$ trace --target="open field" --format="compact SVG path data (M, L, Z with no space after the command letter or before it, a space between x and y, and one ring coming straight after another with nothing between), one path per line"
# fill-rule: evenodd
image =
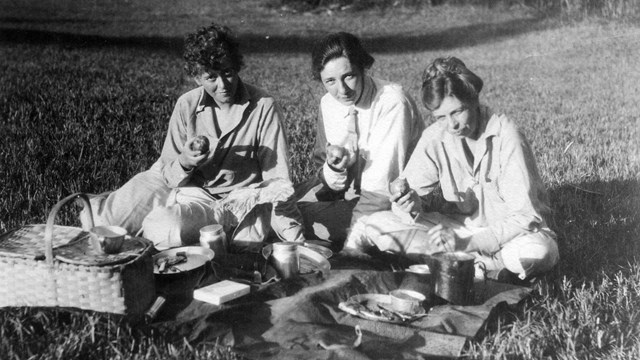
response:
M376 59L372 74L401 83L417 98L421 71L433 57L455 54L486 81L481 100L518 122L532 144L544 180L550 192L555 215L550 223L559 236L561 262L522 313L509 316L481 342L474 343L467 354L476 358L640 359L640 112L640 26L591 20L569 24L541 18L521 7L497 9L446 6L347 13L290 14L262 8L258 0L226 1L187 0L173 7L164 1L88 1L79 6L71 1L0 1L0 135L3 145L0 154L0 233L26 223L43 223L50 208L60 198L75 191L98 192L114 189L155 161L159 154L171 110L178 95L195 85L181 72L181 38L187 32L213 21L225 22L238 32L246 57L243 79L268 89L283 106L289 131L294 181L310 176L309 157L315 132L314 122L322 86L310 80L310 41L328 31L345 30L359 34ZM107 316L66 314L50 311L13 309L0 311L0 352L10 358L172 358L214 358L212 346L166 345L161 338L147 337ZM69 213L62 220L73 221Z

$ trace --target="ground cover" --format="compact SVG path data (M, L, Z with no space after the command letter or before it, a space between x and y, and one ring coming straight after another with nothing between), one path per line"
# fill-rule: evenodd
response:
M308 48L312 39L327 31L346 30L362 36L376 59L372 74L402 83L417 99L421 69L436 56L452 54L461 58L486 81L482 100L516 121L532 143L543 178L550 192L554 211L552 226L558 233L562 260L555 272L536 288L537 294L521 313L510 315L467 351L471 358L640 358L640 244L640 165L639 152L640 74L635 68L640 52L640 28L635 25L590 20L568 24L552 19L541 19L519 6L498 11L475 7L402 8L385 11L318 13L311 15L284 13L262 7L257 0L235 2L190 0L173 7L161 1L133 2L59 2L25 1L19 7L12 1L0 0L0 52L0 136L3 146L0 152L0 232L28 223L42 223L52 205L61 197L75 191L98 192L113 189L152 164L158 156L175 98L194 84L183 76L179 54L182 34L213 20L224 21L237 31L246 51L247 66L241 74L245 80L267 88L280 102L287 117L294 181L310 176L309 155L315 133L314 122L321 85L310 81ZM160 334L143 334L108 316L21 309L0 310L0 353L12 358L229 358L233 355L212 345L166 344ZM61 220L73 222L73 215L67 212Z

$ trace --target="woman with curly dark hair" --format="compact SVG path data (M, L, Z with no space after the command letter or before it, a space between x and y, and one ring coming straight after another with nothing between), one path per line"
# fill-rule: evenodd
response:
M454 57L435 59L426 69L423 76L422 99L425 106L432 114L436 121L425 130L403 173L411 188L405 195L395 194L389 199L396 204L396 212L380 212L371 216L366 226L366 236L355 246L364 247L376 246L381 250L401 253L416 258L439 252L463 251L473 254L478 262L477 275L515 281L528 279L546 272L556 264L559 257L555 234L547 225L545 217L551 213L546 190L540 177L531 147L514 122L503 115L498 115L478 101L484 82L460 60Z
M153 241L157 247L172 247L198 242L200 227L224 220L227 209L215 205L219 201L224 200L231 191L248 187L253 188L268 180L284 179L291 196L294 190L290 182L286 136L280 109L273 98L260 89L242 81L238 75L244 63L238 44L227 27L213 24L186 36L184 52L185 71L200 86L180 96L175 105L160 158L150 169L137 175L122 187L106 196L97 196L92 199L97 225L106 224L123 226L132 234L142 230L145 237ZM239 239L250 244L263 241L273 225L276 232L281 238L291 241L303 241L298 211L293 202L278 201L274 212L271 203L259 205L240 220L236 227L226 229L234 240Z

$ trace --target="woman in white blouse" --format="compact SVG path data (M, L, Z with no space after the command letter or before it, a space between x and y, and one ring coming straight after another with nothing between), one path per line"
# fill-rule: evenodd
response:
M423 75L422 98L425 107L430 110L436 121L425 130L403 173L412 189L404 195L394 194L390 197L396 211L380 212L368 218L364 237L347 245L358 248L377 247L381 250L401 253L414 258L445 251L464 251L476 256L480 274L514 279L514 274L523 280L546 272L557 263L559 256L554 232L549 229L545 220L550 211L546 190L539 175L535 159L529 143L514 123L502 115L497 115L479 102L479 95L484 82L455 57L437 58L428 66Z
M340 248L349 234L358 233L358 220L376 211L390 209L388 183L398 177L418 139L424 125L415 103L400 85L368 76L367 71L374 64L374 59L363 47L358 38L351 34L341 32L328 35L317 43L312 54L312 71L314 79L320 81L327 92L320 100L314 155L314 162L317 168L315 176L299 186L297 190L301 198L298 204L303 216L306 227L306 238L318 238L331 241L334 248ZM327 155L327 144L341 147L344 151L344 156Z

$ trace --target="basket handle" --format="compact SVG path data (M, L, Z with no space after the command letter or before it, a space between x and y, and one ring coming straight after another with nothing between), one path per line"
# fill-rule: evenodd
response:
M53 254L52 243L54 222L57 214L63 205L78 198L82 201L84 207L88 209L90 214L89 221L83 228L84 231L88 231L94 226L90 203L87 195L83 193L75 193L68 196L56 203L49 213L46 224L44 236L45 244L45 253L47 264L52 265L53 263Z

